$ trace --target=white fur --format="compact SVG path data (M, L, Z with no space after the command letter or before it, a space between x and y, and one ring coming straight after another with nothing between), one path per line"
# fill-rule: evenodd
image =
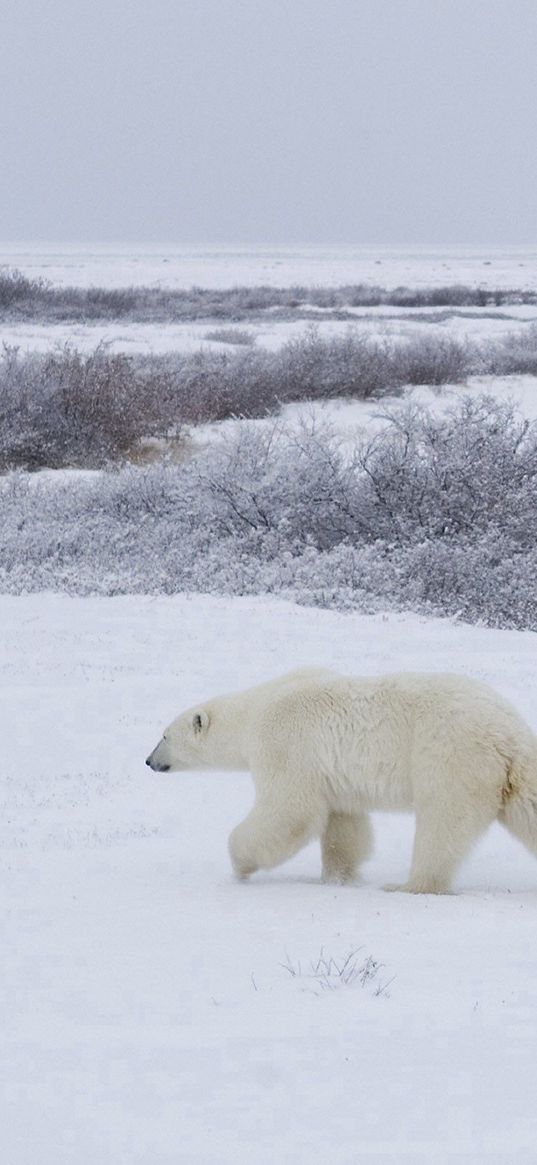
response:
M331 881L350 881L371 851L369 810L412 810L417 818L410 878L400 889L415 892L448 892L455 871L473 843L495 819L499 819L537 855L537 738L507 702L484 684L456 675L403 673L374 678L348 678L327 671L311 669L290 674L237 694L219 696L178 716L146 762L157 770L250 769L257 790L254 808L230 835L229 846L234 871L243 879L258 869L278 866L315 837L321 837L324 879Z

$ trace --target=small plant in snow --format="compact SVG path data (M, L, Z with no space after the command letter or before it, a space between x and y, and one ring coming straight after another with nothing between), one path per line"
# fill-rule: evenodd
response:
M295 962L286 954L286 962L281 965L293 979L301 980L303 984L302 989L320 995L322 991L332 991L347 987L360 986L364 988L377 980L373 994L379 996L386 993L387 988L393 979L385 983L378 981L378 976L384 965L377 962L372 956L360 957L361 948L351 950L345 958L338 958L326 954L322 946L318 956L304 968L299 959Z

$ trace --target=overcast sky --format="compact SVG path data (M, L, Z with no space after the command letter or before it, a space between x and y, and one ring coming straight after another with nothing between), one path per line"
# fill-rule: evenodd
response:
M0 183L0 239L11 241L353 243L537 243L537 0L4 0L2 7L0 133L2 176Z

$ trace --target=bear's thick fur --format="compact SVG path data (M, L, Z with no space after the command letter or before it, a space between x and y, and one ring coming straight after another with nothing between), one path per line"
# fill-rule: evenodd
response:
M178 716L146 762L156 771L204 769L251 770L256 790L255 807L230 835L229 848L234 870L240 879L284 862L314 837L321 837L324 879L337 882L351 881L371 851L370 810L411 810L417 818L410 877L403 886L386 888L428 893L448 892L456 869L475 841L496 818L537 855L537 738L513 708L487 685L458 675L402 673L373 678L350 678L317 668L290 674L240 693L216 697Z

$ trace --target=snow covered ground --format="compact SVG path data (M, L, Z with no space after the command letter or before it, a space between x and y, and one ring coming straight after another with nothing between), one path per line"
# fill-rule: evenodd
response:
M120 287L132 285L171 287L199 286L215 288L264 285L275 286L336 286L364 282L391 288L397 286L423 287L462 283L491 288L537 288L537 248L532 246L504 248L495 246L465 247L322 245L285 246L121 245L7 243L0 244L0 267L16 267L32 278L43 277L58 285Z
M229 332L233 343L233 332L238 329L248 332L258 347L276 350L286 342L304 335L313 325L324 339L343 335L354 328L373 336L400 340L417 334L449 336L459 340L490 341L523 331L530 325L537 323L537 306L515 305L509 307L476 309L407 309L403 312L396 309L374 308L353 311L355 321L327 319L319 312L314 320L249 320L238 325L218 325L218 332ZM209 323L157 323L113 322L82 324L78 322L53 324L34 322L1 323L0 338L5 345L18 347L21 351L45 351L68 343L83 352L91 352L100 344L105 344L111 351L132 354L164 354L170 352L194 352L203 347L212 350L230 351L229 343L211 340L210 336L215 327Z
M361 674L401 668L459 670L494 683L537 729L534 636L406 616L368 617L300 608L270 600L193 597L88 599L43 595L0 599L0 669L3 754L0 846L2 873L2 1014L0 1159L8 1165L220 1165L327 1162L331 1165L442 1163L534 1165L537 1139L534 1074L537 1027L537 863L495 825L460 872L457 896L442 898L385 895L380 884L405 877L413 827L407 817L377 815L377 849L360 886L340 889L319 884L319 847L312 846L285 867L240 886L232 880L226 849L227 834L252 803L251 782L245 774L155 776L142 763L164 725L181 707L209 694L256 682L296 665L320 663ZM308 972L321 953L341 961L354 950L362 976L345 986L333 974L316 979Z

